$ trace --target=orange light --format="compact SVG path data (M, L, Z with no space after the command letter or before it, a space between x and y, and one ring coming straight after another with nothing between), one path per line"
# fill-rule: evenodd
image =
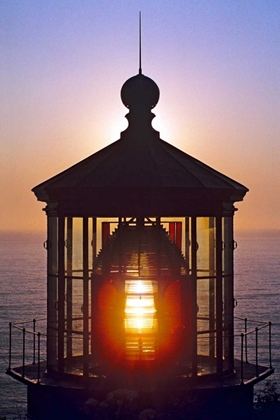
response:
M126 337L126 358L129 360L155 360L156 344L157 320L156 315L155 301L154 297L157 287L156 283L149 280L127 280L125 283L126 303L125 310L125 317L124 321Z

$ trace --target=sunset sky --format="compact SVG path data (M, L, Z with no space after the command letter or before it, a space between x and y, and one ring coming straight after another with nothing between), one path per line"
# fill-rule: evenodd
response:
M1 0L0 5L1 88L0 136L1 140L0 163L0 230L46 230L46 219L43 211L44 203L37 202L31 188L118 139L127 124L124 116L127 112L120 99L120 90L123 83L138 72L138 12L142 10L142 71L159 85L161 94L159 103L154 110L156 117L152 125L160 132L161 138L248 187L250 191L243 202L235 204L239 209L235 217L236 229L280 229L280 0L152 0L147 1L41 0Z

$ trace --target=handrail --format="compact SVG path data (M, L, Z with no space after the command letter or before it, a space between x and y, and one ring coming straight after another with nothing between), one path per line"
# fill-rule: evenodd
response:
M254 320L252 319L248 320L248 318L241 318L243 317L234 316L234 319L238 319L245 322L245 321L249 322L248 321L252 323L263 324L267 324L267 322L266 321Z
M259 338L259 332L267 327L268 331L268 353L269 369L272 369L272 324L271 322L267 322L255 320L249 320L246 318L234 317L244 322L244 331L240 335L236 333L235 337L241 337L241 384L244 384L244 365L249 363L248 360L248 336L254 336L254 347L253 356L255 364L255 377L258 378L259 376L259 345L260 347ZM258 324L258 326L248 331L248 322Z
M244 334L244 336L249 335L255 332L256 330L256 328L259 330L260 330L268 326L269 326L269 322L266 322L268 323L262 325L261 327L257 327L255 328L249 331L246 331Z
M36 358L37 360L37 384L40 384L40 378L41 356L41 337L47 335L35 330L37 322L46 320L46 318L38 318L40 319L35 319L28 321L21 321L13 323L11 321L9 324L9 360L8 371L12 371L12 330L13 328L19 331L22 331L22 358L21 377L25 379L27 351L26 345L27 341L27 334L33 336L32 349L32 364L36 365ZM33 323L33 330L25 328L25 324ZM35 345L37 340L37 346Z
M47 319L45 316L44 318L34 319L26 321L27 320L15 322L12 323L13 327L14 326L18 325L23 324L33 323L34 325L34 321L36 324L36 322L43 321Z
M255 379L260 376L259 354L260 344L260 332L268 329L268 339L264 345L268 345L267 359L269 363L266 372L270 369L272 369L272 323L270 322L257 321L244 318L234 317L244 322L244 333L231 335L223 334L224 337L238 337L241 339L240 354L240 368L241 384L245 383L245 365L248 364L248 354L250 349L250 356L253 360L253 365L255 365ZM22 321L13 323L9 322L9 360L8 371L12 371L12 330L14 329L22 332L22 361L21 374L22 378L25 378L27 357L32 356L32 364L37 366L37 374L35 379L39 385L41 380L40 376L42 347L41 337L46 337L47 335L36 330L37 322L42 321L46 321L46 318L41 318L28 321ZM78 330L71 330L65 329L62 334L67 334L67 338L83 339L83 332ZM197 338L200 340L209 340L208 336L203 337L204 334L217 334L216 328L211 330L197 331ZM256 323L258 326L248 331L248 323ZM25 328L25 324L33 323L33 329ZM33 344L30 339L27 343L27 335L33 337ZM254 339L249 341L250 345L248 345L248 338L251 337ZM29 352L27 352L27 345L29 342ZM224 332L228 330L227 328L222 328ZM57 328L49 326L52 329L57 330ZM252 367L252 363L250 360L250 364ZM91 335L89 331L89 336Z

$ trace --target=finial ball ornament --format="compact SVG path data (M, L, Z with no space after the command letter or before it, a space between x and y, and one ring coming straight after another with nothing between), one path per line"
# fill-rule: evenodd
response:
M150 78L139 73L138 75L132 77L126 81L122 87L121 92L121 98L123 103L126 107L130 109L138 107L149 109L154 108L158 102L160 94L159 88L155 82Z

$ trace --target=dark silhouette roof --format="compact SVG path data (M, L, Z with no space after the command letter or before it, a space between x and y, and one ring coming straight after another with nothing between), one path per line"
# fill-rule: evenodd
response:
M39 201L56 202L63 211L84 211L86 205L89 211L101 215L142 215L146 214L185 215L186 211L192 214L223 211L223 202L231 203L242 200L248 189L239 183L222 174L159 138L159 133L152 128L151 123L154 116L151 111L159 99L159 90L155 82L140 73L124 83L121 93L123 101L130 111L127 117L129 124L128 128L122 133L120 139L59 174L32 189Z

